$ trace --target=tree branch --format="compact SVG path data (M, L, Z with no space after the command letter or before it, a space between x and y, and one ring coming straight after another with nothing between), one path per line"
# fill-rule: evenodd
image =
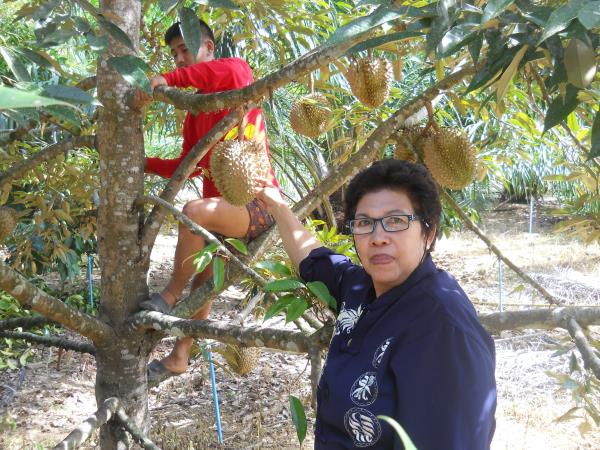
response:
M482 231L468 216L462 209L446 191L446 190L440 187L439 190L441 195L446 201L459 215L468 228L472 231L487 245L488 249L494 253L501 260L508 266L522 279L529 284L540 293L549 303L561 306L564 303L551 294L542 286L518 267L500 251Z
M175 197L189 176L194 170L197 164L212 147L232 128L241 120L247 110L245 108L241 110L235 110L231 112L216 125L199 141L194 146L179 165L169 182L159 197L168 203L172 203ZM144 226L141 240L142 258L149 258L152 247L160 229L161 224L165 216L162 206L155 206L149 215Z
M535 329L543 329L566 328L566 324L569 319L573 318L583 326L594 325L600 325L600 307L559 307L557 308L550 308L520 311L507 311L480 315L479 318L483 326L492 334L497 334L501 331L506 330Z
M21 275L6 265L0 262L0 288L15 298L22 306L33 310L96 342L100 340L106 341L114 336L112 328L95 318L67 305L63 302L49 295L31 283Z
M125 429L129 432L133 439L141 445L144 449L151 450L159 450L161 449L143 433L127 415L123 408L119 407L116 412L117 417Z
M367 37L362 36L357 38L343 42L335 46L319 48L311 51L279 70L258 80L249 86L240 89L208 94L191 94L175 88L160 86L154 90L154 99L175 105L178 108L190 111L194 113L205 112L234 108L238 107L251 101L255 101L271 95L273 91L280 87L288 84L304 74L315 70L344 55L348 49Z
M90 90L96 87L97 83L97 78L96 76L92 76L83 79L76 83L75 87L80 89L86 91Z
M9 329L20 328L27 328L41 327L52 324L56 324L57 323L45 317L41 316L34 316L32 317L21 317L9 319L4 320L0 321L0 331Z
M112 397L105 400L100 408L83 422L60 443L54 447L54 450L70 450L78 447L82 444L98 429L109 421L120 407L118 398Z
M83 353L87 353L92 355L96 355L96 349L91 343L74 341L68 339L50 336L43 336L31 333L23 332L0 331L0 337L15 339L21 339L26 341L51 347L56 347Z
M600 358L596 355L597 351L592 347L587 339L583 330L577 321L574 317L570 317L566 322L566 327L579 350L584 361L585 367L593 372L597 379L600 380Z
M133 325L139 328L152 329L171 335L179 337L189 336L199 338L213 339L228 344L243 344L250 347L264 347L288 352L301 353L308 353L310 347L314 345L320 348L327 348L330 336L323 338L318 332L310 336L306 336L302 332L256 326L243 327L224 322L207 319L201 320L180 319L176 317L155 312L144 311L134 315L130 320Z
M0 186L1 186L21 177L26 172L42 163L50 160L62 153L76 148L87 147L95 147L95 136L89 135L87 136L80 136L51 145L38 152L31 157L16 164L5 172L0 174Z

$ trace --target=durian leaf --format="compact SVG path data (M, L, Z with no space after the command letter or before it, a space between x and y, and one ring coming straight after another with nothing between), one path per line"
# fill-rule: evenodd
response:
M290 276L291 272L289 268L281 262L277 261L270 260L266 260L255 264L255 268L256 268L268 271L274 274L285 276Z
M305 287L304 283L300 282L299 280L293 279L278 279L280 280L275 280L268 283L263 286L263 290L267 292L272 292L291 291Z
M588 3L580 9L577 17L579 21L583 26L589 30L600 27L600 1L593 1Z
M286 317L285 322L288 323L299 318L309 307L309 303L306 299L301 297L296 297L290 304L287 309Z
M223 287L225 274L224 263L223 258L216 256L213 261L213 282L215 291L220 291Z
M194 260L193 263L196 268L196 271L199 273L205 270L212 260L213 256L212 253L208 252L202 252L202 250Z
M306 437L307 427L307 422L305 413L304 408L302 404L299 399L292 395L289 396L290 409L291 417L293 422L296 429L298 439L301 444Z
M263 321L268 320L278 314L285 309L294 301L300 297L290 295L286 295L281 297L267 309Z
M574 19L578 16L579 12L588 0L572 0L566 4L554 10L551 14L543 28L545 30L537 43L538 46L548 38L561 31L567 27L573 19Z
M244 255L248 255L248 251L246 246L241 240L234 238L226 238L225 241L229 243L237 250Z
M195 59L202 44L202 34L198 18L195 12L189 8L185 7L179 9L178 14L181 25L180 25L183 38L188 49Z
M7 109L33 108L50 105L62 105L71 106L70 104L60 100L42 96L35 92L27 91L8 87L0 86L0 110Z
M18 81L27 82L31 81L31 78L25 66L19 60L15 58L11 51L8 48L0 46L0 54L4 59L9 68L12 72Z
M342 26L335 31L324 44L326 46L331 46L346 40L353 39L358 36L369 31L374 28L392 20L405 16L414 17L418 17L424 15L420 9L408 6L397 7L390 5L378 7L374 12L369 15L358 18Z
M596 112L596 115L592 127L591 138L591 142L590 159L593 158L600 157L600 110Z
M179 2L179 0L159 0L159 3L158 1L159 6L165 13L169 13Z
M564 52L564 64L566 69L568 82L579 88L584 89L593 82L596 71L596 59L594 49L589 46L584 42L576 38L573 38Z
M86 92L76 87L63 85L53 84L55 85L48 85L44 86L41 93L46 96L77 104L89 104L95 101L94 97L93 97Z
M490 0L485 7L481 20L482 25L504 12L515 0Z
M108 64L114 68L128 83L141 89L150 95L151 91L150 82L146 74L150 69L148 65L141 59L132 55L125 55L107 59Z
M526 44L518 51L509 65L503 73L496 85L496 101L497 103L501 102L506 92L518 69L519 65L529 46Z
M391 426L399 437L402 442L403 446L405 450L417 450L417 448L412 441L408 434L398 422L394 419L390 417L383 415L378 415L377 418L386 422Z
M577 94L579 89L568 83L564 98L560 94L553 100L548 109L545 116L544 127L544 133L567 118L568 115L576 108L579 103L579 100Z
M319 281L315 281L306 283L306 286L309 290L312 293L330 309L335 312L337 308L337 303L335 299L329 292L328 288L323 282Z
M101 16L97 16L98 22L105 30L109 34L116 40L120 42L132 50L135 50L133 45L129 37L121 28L105 18Z

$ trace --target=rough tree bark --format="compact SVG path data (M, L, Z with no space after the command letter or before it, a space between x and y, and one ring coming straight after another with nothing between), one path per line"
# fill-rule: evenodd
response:
M144 158L142 110L132 109L126 104L133 87L106 63L108 58L128 54L132 51L110 37L110 48L99 60L97 70L97 82L98 98L103 106L99 113L97 129L97 146L100 164L100 204L98 210L98 248L102 285L102 293L99 318L113 328L115 335L113 339L96 342L96 360L97 364L96 397L99 405L112 396L118 398L133 422L142 429L148 429L148 419L146 367L152 344L151 340L142 339L125 325L125 319L137 310L140 299L148 294L146 276L149 266L147 260L140 259L139 231L142 218L141 213L133 208L134 200L143 193L143 164ZM141 2L126 0L103 0L100 4L101 12L122 20L118 24L129 36L135 48L139 45ZM114 423L110 422L101 429L100 444L103 449L123 448L129 445L125 434Z

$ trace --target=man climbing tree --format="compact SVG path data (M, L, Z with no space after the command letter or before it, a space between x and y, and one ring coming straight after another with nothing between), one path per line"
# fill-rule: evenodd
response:
M201 44L196 56L189 49L182 35L180 22L173 24L166 32L164 38L177 67L173 72L150 78L151 88L163 85L182 88L193 87L205 94L243 88L254 81L251 69L244 60L237 58L215 58L215 40L211 28L203 21L199 19L201 34ZM260 204L254 200L244 206L234 206L222 197L210 173L211 149L200 161L191 176L203 175L203 198L189 201L182 210L188 217L207 230L226 237L241 238L248 243L273 224L273 219ZM177 301L194 271L193 256L205 246L205 239L194 234L185 226L180 224L172 274L167 284L160 293L154 293L141 305L144 309L167 313ZM230 111L225 109L220 111L194 114L188 112L183 125L183 142L181 154L176 159L146 158L145 171L167 178L171 177L181 162L198 141L204 137ZM187 337L178 340L172 352L160 361L154 359L148 366L148 385L156 385L168 377L181 374L186 371L193 338ZM239 128L225 137L232 138L241 131L260 141L260 148L268 154L265 125L260 108L254 108L248 114ZM212 276L212 264L193 277L192 291ZM206 319L210 311L211 302L195 313L194 319ZM151 98L138 90L139 104ZM272 179L277 184L273 171L269 166Z

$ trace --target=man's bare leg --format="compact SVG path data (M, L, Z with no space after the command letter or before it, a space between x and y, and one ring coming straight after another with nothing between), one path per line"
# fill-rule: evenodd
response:
M194 200L185 205L183 212L195 222L211 232L216 232L226 236L240 238L245 236L250 223L250 218L246 207L234 207L220 198ZM204 238L195 235L184 226L180 225L173 273L168 283L160 294L168 304L174 305L181 294L190 277L196 272L193 264L193 256L205 246ZM171 353L160 362L173 373L183 373L187 368L190 353L193 342L193 338L178 339ZM197 288L212 276L212 264L201 273L196 274L192 283L192 290ZM207 304L194 315L194 319L199 320L207 318L212 304Z

